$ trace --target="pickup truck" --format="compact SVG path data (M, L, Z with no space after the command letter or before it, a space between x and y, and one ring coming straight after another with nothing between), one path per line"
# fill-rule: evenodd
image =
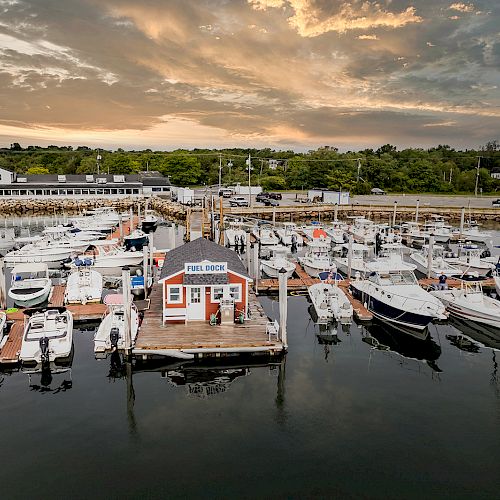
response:
M238 196L240 197L234 197L229 200L229 203L231 207L248 207L249 205L248 199L244 197Z

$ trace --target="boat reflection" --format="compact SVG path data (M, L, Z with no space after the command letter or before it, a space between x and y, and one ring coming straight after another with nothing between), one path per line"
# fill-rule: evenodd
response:
M72 388L72 376L71 361L65 364L57 363L45 363L34 366L26 367L22 366L21 371L28 375L28 381L30 390L45 393L49 392L55 394L66 391Z
M450 315L449 323L462 333L465 337L458 335L447 335L446 337L452 345L464 351L478 353L481 346L496 349L500 349L500 329L487 325L477 323L473 321L461 319ZM479 343L474 345L474 342Z
M408 359L412 359L426 362L434 371L438 372L442 371L436 363L441 354L441 348L432 338L427 331L423 338L418 338L401 329L388 324L376 321L364 329L367 334L361 339L366 343L372 346L374 349L394 352Z

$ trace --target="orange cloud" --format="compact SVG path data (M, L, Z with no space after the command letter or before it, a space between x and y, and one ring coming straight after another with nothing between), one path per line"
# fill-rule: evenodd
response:
M450 10L454 10L460 12L467 13L474 12L475 8L473 4L469 3L470 4L466 4L461 2L451 4L448 8Z

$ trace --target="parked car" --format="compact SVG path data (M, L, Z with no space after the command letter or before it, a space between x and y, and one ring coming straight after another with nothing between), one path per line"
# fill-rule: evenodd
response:
M500 207L500 199L497 199L492 202L493 207Z
M279 206L279 202L277 200L270 198L266 198L261 202L263 202L265 206L270 206L274 207Z
M277 200L282 200L282 195L281 193L277 193L269 192L271 193L267 193L269 198L271 198Z
M256 201L259 202L263 202L268 199L270 198L269 195L269 193L263 192L256 194Z
M218 193L218 195L223 197L224 198L230 198L233 194L233 190L228 188L221 188Z
M229 203L231 207L248 207L249 203L247 198L240 196L236 196L238 197L234 197L229 200Z

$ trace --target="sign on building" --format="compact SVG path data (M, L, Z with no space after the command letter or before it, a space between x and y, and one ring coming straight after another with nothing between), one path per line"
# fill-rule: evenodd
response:
M200 263L185 263L184 268L185 274L216 274L227 273L227 262L214 262L204 261Z

